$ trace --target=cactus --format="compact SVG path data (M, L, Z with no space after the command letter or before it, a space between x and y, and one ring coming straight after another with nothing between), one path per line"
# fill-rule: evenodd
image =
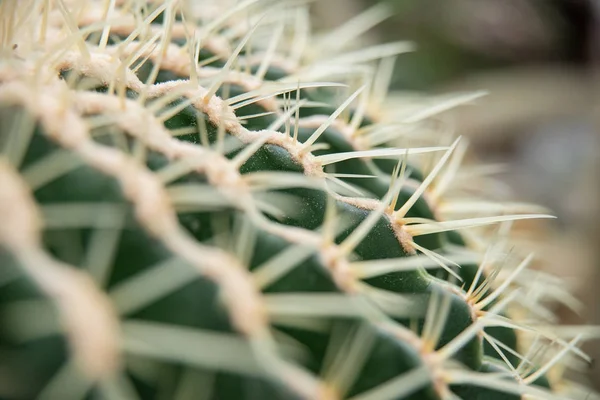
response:
M540 207L493 201L495 186L484 168L460 168L467 147L438 113L478 98L479 93L429 100L386 101L386 88L394 58L412 47L401 42L348 51L358 35L383 16L378 6L328 35L313 39L306 2L247 1L44 0L1 1L0 122L0 318L0 397L54 399L108 398L155 399L565 399L590 393L567 380L563 371L589 359L576 347L588 330L555 328L548 302L569 298L556 279L530 267L537 259L511 234L513 221L548 217Z

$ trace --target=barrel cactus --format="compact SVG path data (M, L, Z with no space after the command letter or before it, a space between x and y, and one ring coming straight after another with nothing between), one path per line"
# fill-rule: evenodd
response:
M327 35L312 35L307 1L6 0L1 2L0 119L0 398L7 399L409 399L563 399L589 396L589 392L566 379L565 371L590 361L577 347L586 329L556 329L549 301L570 300L556 279L532 267L537 257L512 235L514 220L549 218L540 207L494 201L494 186L485 167L460 167L467 147L438 113L476 98L478 94L397 103L385 98L394 58L412 47L402 42L351 50L359 35L384 17L385 10L377 6Z

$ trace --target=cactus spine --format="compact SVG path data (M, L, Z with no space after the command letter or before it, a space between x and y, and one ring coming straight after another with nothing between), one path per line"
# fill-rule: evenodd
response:
M478 94L456 97L409 112L383 113L388 76L395 56L411 48L407 43L391 43L354 52L344 49L371 22L360 18L321 40L312 39L305 2L247 1L151 1L11 0L0 3L2 58L0 62L0 216L2 347L7 354L4 398L82 399L91 397L146 399L470 399L571 398L577 386L562 378L561 370L586 356L576 347L582 336L549 329L545 305L560 284L529 267L535 258L511 239L512 221L549 217L533 206L500 204L485 196L487 180L478 169L470 172L459 169L467 145L436 125L435 114L445 109L474 99ZM543 290L533 292L533 282L543 281Z

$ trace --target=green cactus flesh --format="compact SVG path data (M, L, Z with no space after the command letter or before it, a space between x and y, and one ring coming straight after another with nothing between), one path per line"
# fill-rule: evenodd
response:
M0 398L80 399L84 398L179 399L475 399L568 398L568 381L551 372L573 355L585 358L572 341L523 322L544 321L527 303L528 283L517 279L531 261L527 254L511 254L510 221L547 217L525 212L502 216L470 214L457 219L440 207L462 192L456 173L465 144L433 129L428 119L407 120L382 112L383 101L372 94L383 74L378 67L397 55L387 50L354 62L339 56L343 46L312 54L306 30L307 6L299 2L245 1L228 6L217 0L186 4L182 1L7 1L0 3L3 30L0 66L0 296Z

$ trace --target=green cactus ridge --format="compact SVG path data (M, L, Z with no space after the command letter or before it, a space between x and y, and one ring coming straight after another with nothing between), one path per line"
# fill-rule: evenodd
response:
M0 150L0 359L0 399L85 399L408 399L412 400L473 399L578 398L563 371L588 357L576 348L582 336L562 336L547 328L546 307L557 284L544 274L528 268L536 259L511 236L512 221L547 218L536 206L495 202L485 191L492 180L461 168L467 142L448 133L442 111L479 97L471 94L433 103L405 102L411 111L385 112L386 75L396 56L411 47L397 42L357 51L346 51L355 33L335 43L310 37L308 6L303 2L153 1L11 0L0 3ZM372 22L358 18L336 32L363 32ZM545 279L544 291L532 293L532 283Z

